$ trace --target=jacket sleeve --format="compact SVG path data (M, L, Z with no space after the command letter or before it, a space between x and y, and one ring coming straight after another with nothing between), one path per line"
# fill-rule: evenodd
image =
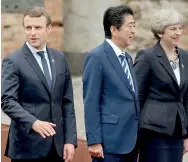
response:
M185 92L183 100L183 104L185 109L186 117L187 125L186 129L187 131L187 135L185 135L185 138L188 138L188 85L187 88ZM185 53L184 58L186 64L188 60L188 51L185 51ZM184 70L188 70L188 69L186 69ZM186 67L188 67L187 65Z
M10 58L8 58L8 57L4 59L2 63L2 68L1 87L1 107L4 113L8 115L15 123L19 125L22 130L27 132L28 134L32 127L33 123L38 119L34 117L34 116L24 109L23 108L19 103L18 92L19 94L19 70L17 67Z
M150 62L148 56L147 56L145 51L144 50L140 50L142 51L139 51L135 59L134 66L135 73L138 87L139 99L140 107L142 110L142 107L147 97L148 89L149 89L150 79Z
M188 87L184 95L184 105L186 114L187 124L187 128L186 126L187 133L186 138L188 138Z
M66 60L64 60L66 68L65 77L64 89L63 96L62 105L63 105L62 109L63 113L64 132L65 138L65 144L71 144L75 145L76 148L77 146L77 135L76 124L76 120L74 106L73 90L72 85L72 81L70 73Z
M102 69L102 65L100 61L100 59L97 55L93 53L89 53L85 60L83 76L83 94L84 106L85 124L87 141L88 145L102 143L101 126L101 121L100 112L101 114L100 105L100 100L102 84L103 80Z

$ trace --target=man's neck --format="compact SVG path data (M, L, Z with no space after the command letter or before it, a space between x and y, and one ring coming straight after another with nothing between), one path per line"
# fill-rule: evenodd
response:
M112 38L111 40L123 53L125 51L125 47L123 47L119 44L121 43L118 43L118 41Z
M31 48L37 51L43 51L45 49L46 45L45 43L43 46L42 46L38 48L34 47L28 42L25 43Z

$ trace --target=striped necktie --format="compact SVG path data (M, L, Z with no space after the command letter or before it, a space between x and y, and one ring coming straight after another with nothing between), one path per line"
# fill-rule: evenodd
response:
M131 75L129 69L128 62L127 64L126 58L127 58L123 52L120 56L119 54L120 62L125 73L129 82L132 89L134 92L134 87Z

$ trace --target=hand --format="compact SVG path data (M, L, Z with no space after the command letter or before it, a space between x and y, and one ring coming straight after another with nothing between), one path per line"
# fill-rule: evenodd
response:
M91 156L96 157L100 158L98 157L100 157L104 158L103 149L101 144L94 144L90 146L89 145L88 150L91 155Z
M56 127L56 124L51 123L44 121L37 120L33 123L32 128L33 130L38 133L44 138L46 138L46 136L53 136L55 133L56 135L56 133L53 127Z
M184 154L188 152L188 138L186 139L184 139Z
M66 162L72 162L74 154L74 145L72 144L65 144L64 147L64 153L63 158L65 161Z

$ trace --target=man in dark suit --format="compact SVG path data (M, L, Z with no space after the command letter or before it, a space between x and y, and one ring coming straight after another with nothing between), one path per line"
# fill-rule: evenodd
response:
M132 162L137 160L136 144L138 127L139 109L137 89L134 72L133 71L133 65L131 56L125 52L125 48L131 44L135 33L135 22L133 18L133 13L132 9L125 5L119 5L121 6L111 7L106 10L104 14L103 22L106 40L100 45L91 51L86 58L85 61L83 77L83 92L85 116L86 135L89 148L89 151L94 162Z
M72 86L71 78L67 64L63 53L47 47L46 45L46 41L51 28L51 19L47 10L41 7L34 7L26 12L23 18L23 24L26 36L26 42L22 47L11 54L2 61L2 92L1 101L2 110L11 118L11 122L5 155L11 158L13 162L25 161L36 162L49 160L50 161L61 162L59 161L71 162L74 154L74 149L77 144L77 138Z

